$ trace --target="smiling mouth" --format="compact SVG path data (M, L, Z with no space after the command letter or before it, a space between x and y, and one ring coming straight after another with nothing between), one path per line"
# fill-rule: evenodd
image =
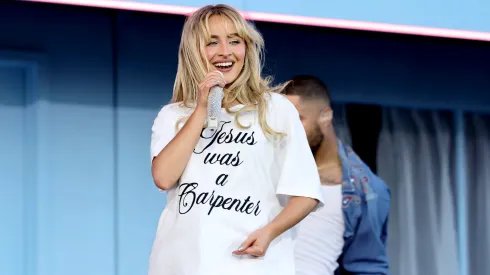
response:
M224 71L231 69L233 67L234 63L235 62L229 61L228 62L224 62L214 63L213 65L219 70L226 70Z

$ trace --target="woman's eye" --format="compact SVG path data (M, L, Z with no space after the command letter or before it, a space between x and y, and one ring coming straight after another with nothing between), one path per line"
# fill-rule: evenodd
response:
M238 40L232 40L230 43L234 45L238 44L241 42Z
M210 45L214 45L218 43L216 41L212 41L208 43L208 47Z

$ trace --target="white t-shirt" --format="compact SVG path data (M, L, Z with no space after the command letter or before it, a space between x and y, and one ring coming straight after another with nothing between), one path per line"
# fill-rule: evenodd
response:
M206 130L202 132L201 137L177 186L168 191L167 204L161 215L150 258L149 275L268 275L272 274L291 275L295 273L292 235L287 231L272 242L263 258L231 255L251 233L267 224L277 216L286 204L288 196L301 196L314 198L320 200L319 209L323 204L320 181L315 162L307 141L306 135L295 108L284 96L277 94L265 97L268 102L267 119L269 126L276 131L287 133L286 138L276 145L267 140L258 123L257 111L251 111L239 116L240 123L245 126L252 125L247 129L241 129L234 124L235 115L228 114L223 108L220 126L214 134ZM153 123L151 145L151 156L156 157L175 135L175 125L178 120L191 114L193 110L176 103L163 107ZM238 110L243 106L234 106L233 111Z
M333 275L338 266L338 259L342 252L344 244L344 234L345 228L342 207L342 185L338 185L330 186L322 185L323 195L325 202L324 207L318 211L310 214L297 225L297 236L294 243L296 267L296 275Z

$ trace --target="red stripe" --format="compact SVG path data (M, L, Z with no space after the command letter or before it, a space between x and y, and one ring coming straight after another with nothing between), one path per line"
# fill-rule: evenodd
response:
M483 32L460 30L424 27L390 24L357 21L337 19L319 18L313 17L266 13L249 11L251 12L240 11L245 18L250 20L290 24L335 28L382 32L415 35L440 37L471 40L490 41L490 32ZM188 15L199 8L193 7L148 3L108 0L87 0L83 1L79 0L25 0L23 1L74 5L116 9L131 10L147 12L183 15Z

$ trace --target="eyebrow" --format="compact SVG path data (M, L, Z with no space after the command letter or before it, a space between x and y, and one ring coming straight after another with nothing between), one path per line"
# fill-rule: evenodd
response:
M238 33L232 33L230 34L227 35L228 38L239 37ZM211 38L216 39L217 39L220 37L216 35L211 35Z

